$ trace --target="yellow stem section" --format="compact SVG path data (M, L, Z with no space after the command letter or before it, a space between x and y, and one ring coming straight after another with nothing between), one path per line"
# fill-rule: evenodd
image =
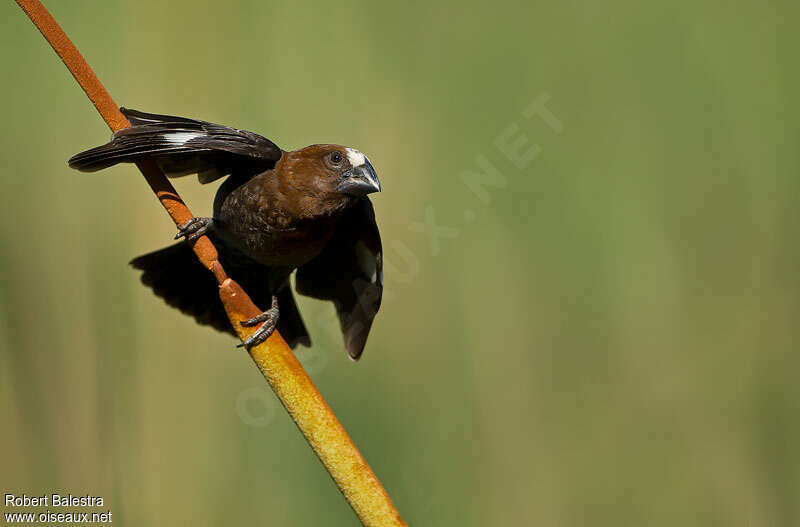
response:
M368 527L395 527L406 526L385 490L292 351L276 331L266 342L250 348L249 353L264 376L363 524ZM229 307L228 315L240 339L244 340L256 329L241 326L238 322L260 314L257 309L246 309L252 302L238 302L240 298L247 296L237 283L229 279L220 286L220 295Z
M406 526L383 487L286 343L276 331L267 341L249 350L250 355L363 524L367 527L397 527ZM39 0L15 0L53 48L112 130L123 128L130 125L81 54ZM243 342L256 328L243 328L239 322L261 313L240 286L226 275L217 259L217 251L205 235L194 244L194 251L198 258L214 275L220 285L220 296L233 327ZM152 161L136 164L172 219L179 225L193 216L159 168Z

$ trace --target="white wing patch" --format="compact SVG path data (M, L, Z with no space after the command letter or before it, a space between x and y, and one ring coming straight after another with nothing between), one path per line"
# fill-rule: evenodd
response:
M358 267L365 275L369 277L372 284L376 283L378 276L378 261L381 257L380 253L376 255L369 250L362 241L358 241L355 246ZM383 282L382 269L381 271L381 283Z
M346 148L347 153L347 157L352 167L356 167L360 166L364 164L366 160L366 156L359 151L351 148Z
M195 138L200 136L204 134L197 133L185 132L178 132L174 133L165 134L164 137L169 143L175 144L182 145L194 138Z

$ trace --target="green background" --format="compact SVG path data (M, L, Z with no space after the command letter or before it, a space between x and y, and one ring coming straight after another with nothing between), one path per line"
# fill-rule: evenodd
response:
M287 150L326 141L364 150L378 170L385 191L373 197L386 253L386 298L360 363L347 360L330 306L303 298L301 306L316 346L298 354L411 526L800 525L800 249L796 38L788 34L797 9L788 3L600 2L347 3L52 0L48 5L120 105L214 121L262 133ZM127 263L132 256L168 245L175 229L134 168L124 165L93 176L70 171L65 162L74 153L106 141L110 132L60 62L17 7L7 0L0 5L2 219L0 235L0 492L99 494L121 525L353 525L358 522L251 362L229 337L197 325L149 294ZM187 177L175 183L196 214L208 214L214 189ZM519 166L496 147L504 133L538 147L536 158ZM475 192L463 179L486 158L498 172ZM522 112L541 97L561 127Z

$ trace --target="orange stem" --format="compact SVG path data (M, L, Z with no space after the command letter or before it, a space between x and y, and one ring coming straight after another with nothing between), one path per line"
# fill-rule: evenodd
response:
M406 526L385 490L291 350L276 330L267 341L249 349L250 355L333 479L364 525L368 527ZM113 132L128 127L129 123L79 51L39 0L15 0L54 49ZM218 260L218 253L210 240L204 236L195 242L193 249L198 258L215 276L220 286L219 293L233 328L243 341L256 329L241 326L240 321L258 315L260 311L237 283L228 277ZM155 162L143 161L136 165L176 225L180 225L193 217L190 211Z

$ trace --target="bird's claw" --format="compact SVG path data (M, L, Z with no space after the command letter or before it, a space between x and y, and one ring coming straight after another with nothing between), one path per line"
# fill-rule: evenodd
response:
M186 222L178 227L179 232L175 236L175 240L184 237L187 242L192 242L207 233L213 221L212 218L199 217L195 217Z
M243 347L248 348L260 344L268 339L275 330L279 317L279 312L277 302L277 297L273 297L271 308L257 316L240 322L243 327L251 327L261 323L260 327L242 343L238 344L237 347Z

